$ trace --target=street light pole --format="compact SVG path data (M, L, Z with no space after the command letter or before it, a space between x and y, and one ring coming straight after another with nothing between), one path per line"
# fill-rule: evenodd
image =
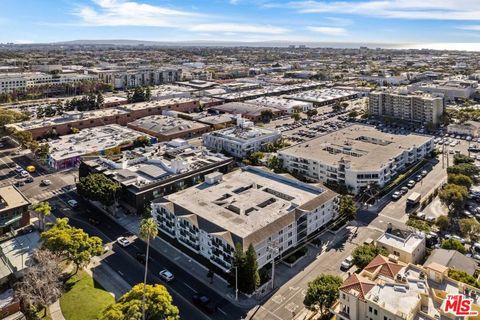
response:
M272 254L272 274L271 278L272 287L271 285L272 290L274 289L274 285L275 269L275 258L279 251L278 244L275 242L269 242L266 250Z
M235 300L238 301L238 266L235 266Z

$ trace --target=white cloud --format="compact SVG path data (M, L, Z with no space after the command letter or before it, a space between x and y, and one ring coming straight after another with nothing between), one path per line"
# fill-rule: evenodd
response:
M245 23L238 23L224 22L212 23L208 22L216 18L195 12L177 10L159 6L130 1L114 0L93 0L96 6L81 6L73 13L82 19L82 25L87 26L140 26L172 28L197 32L212 32L219 33L224 32L249 33L272 34L282 34L288 32L286 28L269 25L261 25Z
M372 0L354 1L356 2L344 1L319 1L307 0L305 1L293 1L286 4L277 3L267 5L271 7L281 7L292 8L301 13L330 13L351 14L373 16L388 18L406 19L457 20L480 20L480 0Z
M287 33L289 30L285 28L268 25L241 24L233 23L209 23L207 24L198 24L190 27L188 30L198 32L223 32L246 33L274 34L280 34Z
M314 32L319 33L326 35L333 36L343 36L347 34L347 32L344 28L340 27L334 27L316 26L308 26L307 29Z
M18 44L31 44L35 42L32 40L20 39L18 40L14 40L13 43Z
M480 31L480 25L464 25L466 26L461 26L457 27L457 29L473 31Z

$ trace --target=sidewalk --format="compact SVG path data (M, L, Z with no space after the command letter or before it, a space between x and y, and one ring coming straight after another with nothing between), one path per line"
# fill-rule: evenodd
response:
M208 269L204 266L196 261L161 238L158 237L150 242L151 247L156 250L169 257L171 261L176 264L187 272L210 288L216 291L220 295L226 298L233 304L243 308L251 308L261 302L253 298L249 298L242 294L238 296L239 300L235 301L234 289L230 288L226 280L215 274L213 282L212 284L207 276ZM138 217L134 215L126 215L120 212L116 221L134 234L138 235L139 223Z
M65 320L65 319L62 313L60 305L59 300L58 300L49 306L49 310L52 320Z
M90 263L85 270L88 274L92 276L104 289L112 294L115 298L117 300L124 294L130 290L131 286L116 272L109 266L101 261L102 259L99 257L93 257Z

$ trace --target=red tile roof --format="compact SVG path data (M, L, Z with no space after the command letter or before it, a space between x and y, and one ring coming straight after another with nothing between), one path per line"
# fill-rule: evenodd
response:
M359 299L364 300L366 295L375 285L375 283L366 278L363 277L356 274L352 274L349 278L346 279L340 288L343 291L349 294L351 290L357 291Z
M403 266L400 265L396 263L390 261L385 257L381 255L378 255L363 269L371 273L376 272L377 268L381 268L377 275L382 275L389 278L394 279L395 279L395 277L403 267Z

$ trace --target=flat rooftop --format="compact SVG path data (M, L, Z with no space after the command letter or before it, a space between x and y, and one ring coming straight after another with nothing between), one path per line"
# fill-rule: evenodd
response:
M270 172L257 167L247 167L227 174L218 182L214 184L203 183L164 197L165 199L206 220L244 239L249 237L253 237L259 240L264 238L264 234L271 234L272 230L279 230L294 222L294 209L311 202L314 200L318 206L337 195L328 189L315 185L305 183Z
M279 134L277 131L264 128L260 127L253 126L245 127L236 126L218 130L207 134L210 135L238 141L239 142L246 142L252 139L260 138L260 137L272 135Z
M62 136L59 139L48 142L50 149L50 157L57 161L63 159L65 159L97 152L113 148L125 142L132 142L137 138L141 136L146 136L146 134L124 127L117 125L106 125L98 127L82 129L79 133Z
M233 114L238 114L256 116L260 116L263 111L269 110L273 112L277 112L278 114L278 109L261 105L241 102L231 102L221 105L215 106L210 109L216 110L222 112Z
M331 101L348 97L353 95L357 95L357 92L353 91L346 90L332 89L320 89L316 90L313 90L297 93L291 95L285 96L290 99L309 102L316 103L321 103Z
M0 187L0 214L4 211L30 204L26 197L14 186L11 185L9 186Z
M400 233L386 232L376 241L388 245L392 247L400 249L406 252L410 252L411 253L415 251L423 240L423 236L419 234L416 234L406 231L410 234L405 236L405 233Z
M0 259L0 280L16 271L12 269L12 265L18 272L31 264L31 255L34 250L40 246L40 234L37 232L32 232L11 239L1 243L0 246L4 256L8 260L8 264L4 259L5 258Z
M162 115L154 115L138 119L135 121L128 124L130 126L147 130L162 135L171 135L188 131L207 128L208 125L180 118L171 117Z
M376 170L384 166L403 152L422 145L432 140L432 137L413 134L403 135L398 135L381 132L370 126L357 125L353 125L319 137L293 146L282 150L279 153L295 157L299 157L322 162L336 167L341 159L349 162L352 169L360 171L365 171Z

